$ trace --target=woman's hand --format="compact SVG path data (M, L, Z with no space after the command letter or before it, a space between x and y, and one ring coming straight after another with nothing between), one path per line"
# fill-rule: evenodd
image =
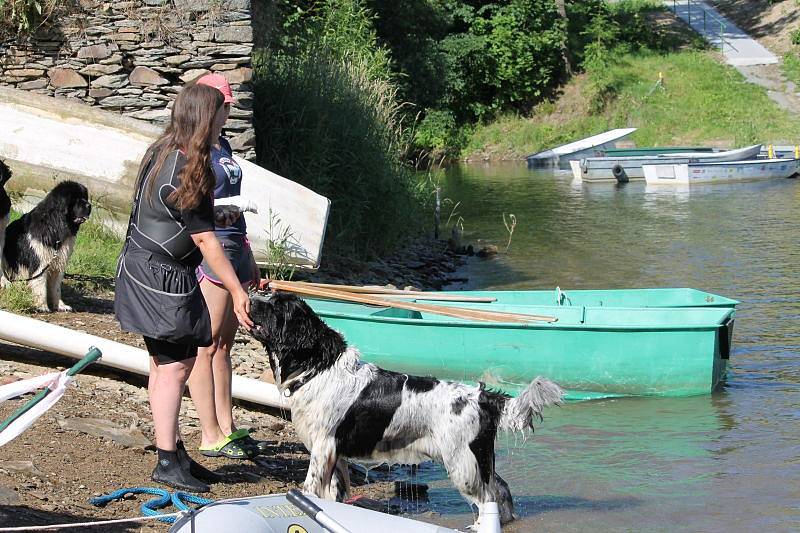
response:
M253 323L249 316L250 308L250 299L248 293L240 286L238 291L232 294L233 304L233 310L241 326L249 331L252 327Z

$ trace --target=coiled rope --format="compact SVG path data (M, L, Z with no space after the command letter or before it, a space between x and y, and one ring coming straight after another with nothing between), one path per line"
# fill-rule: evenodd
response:
M123 488L102 496L89 499L90 504L101 507L112 501L121 499L128 494L152 494L158 496L143 503L140 508L144 516L157 517L161 522L174 523L176 515L182 512L194 510L187 505L187 503L197 504L201 506L214 502L214 500L203 498L184 492L178 491L171 493L165 489L145 487ZM168 514L161 513L157 510L167 507L171 504L181 512Z
M133 522L138 522L152 520L157 520L168 523L172 523L180 516L198 510L186 504L206 505L215 501L184 492L178 491L171 493L164 489L144 487L136 488L123 488L102 496L92 498L88 501L95 506L101 507L112 501L121 499L128 494L152 494L156 496L141 505L141 510L144 516L139 517L87 522L55 524L36 526L0 527L0 532L38 531L85 527ZM162 509L170 505L176 507L179 511L166 514L160 513L157 509Z

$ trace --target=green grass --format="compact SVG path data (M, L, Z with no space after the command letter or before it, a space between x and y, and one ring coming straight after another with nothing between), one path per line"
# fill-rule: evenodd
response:
M15 282L4 289L0 289L0 309L15 313L29 313L35 311L35 305L31 291L25 282Z
M78 234L75 248L67 269L67 275L79 275L100 278L113 278L115 273L116 265L123 241L113 233L103 221L90 219L81 228Z
M800 136L800 119L781 109L769 99L764 89L748 82L733 68L721 64L708 52L686 51L666 54L629 54L612 63L599 74L593 73L574 79L565 90L571 101L540 106L533 118L505 116L490 124L475 127L463 156L483 150L518 157L617 127L635 127L640 128L629 138L639 146L694 145L740 146L757 142L793 144ZM660 71L664 76L664 88L651 91ZM800 59L796 64L800 72Z
M800 58L795 52L789 52L783 56L782 69L783 73L788 80L796 84L800 85Z

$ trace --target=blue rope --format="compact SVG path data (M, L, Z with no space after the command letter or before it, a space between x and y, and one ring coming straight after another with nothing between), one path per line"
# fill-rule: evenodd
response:
M186 502L202 506L213 502L213 500L203 498L184 492L177 491L172 493L164 489L144 487L138 487L136 488L125 488L114 491L106 495L92 498L88 501L93 505L98 506L103 506L112 501L121 499L127 494L152 494L158 497L149 500L141 505L141 511L144 516L158 516L162 514L156 510L161 509L173 504L179 511L186 511L191 509ZM166 516L158 520L167 523L172 523L176 520L174 516Z

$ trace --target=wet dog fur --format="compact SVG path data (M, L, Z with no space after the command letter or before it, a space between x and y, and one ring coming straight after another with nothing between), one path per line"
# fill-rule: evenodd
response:
M349 480L346 459L367 463L414 464L429 460L443 464L455 486L468 501L477 506L479 524L485 502L498 502L502 523L513 520L513 500L507 484L495 471L494 443L498 429L517 431L533 428L533 418L541 419L543 407L561 403L563 390L553 382L538 377L516 398L475 386L391 372L361 361L358 350L348 346L341 335L327 326L304 301L291 294L275 293L268 298L256 297L252 300L251 317L255 324L251 334L264 345L278 386L291 405L293 424L311 455L303 490L321 497L341 501L349 495Z

